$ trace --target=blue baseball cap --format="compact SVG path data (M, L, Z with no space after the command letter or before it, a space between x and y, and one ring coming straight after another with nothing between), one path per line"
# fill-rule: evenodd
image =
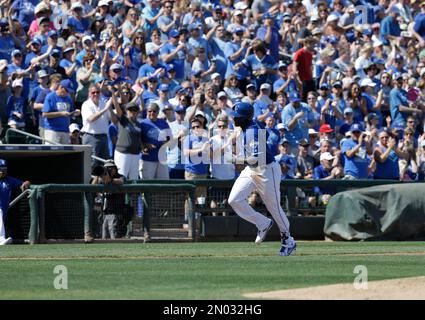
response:
M123 66L122 65L118 63L115 63L111 65L110 70L122 70L123 68Z
M301 101L301 97L299 93L295 91L293 92L291 92L289 96L289 100L291 103L294 102L299 102Z
M36 44L40 45L42 44L42 40L40 38L36 37L34 37L31 42L31 44Z
M161 84L158 88L159 91L168 91L169 89L169 88L168 84Z
M332 87L341 87L342 89L342 82L338 80L336 81L332 84Z
M180 31L176 29L172 29L168 34L169 37L174 38L180 36Z
M94 83L96 84L101 82L105 80L107 80L102 76L98 76L94 79Z
M66 53L70 51L74 51L75 49L73 47L69 47L65 49L64 48L63 53Z
M48 37L58 37L58 35L57 31L54 30L50 30L48 33Z
M373 33L371 29L369 28L365 29L362 31L363 36L364 35L371 36Z
M269 13L268 12L266 13L262 16L262 20L269 19L273 19L273 16Z
M72 93L76 91L73 88L71 80L67 79L60 81L60 86L66 89L68 93Z
M50 54L50 56L54 56L55 55L60 56L61 54L61 50L57 49L53 49Z
M193 23L189 25L188 28L189 31L192 31L196 29L199 29L200 27L199 23Z
M186 111L185 107L181 105L179 105L175 108L175 112L178 113L182 113Z
M328 90L329 89L329 85L327 83L323 83L322 86L321 84L319 89L323 90L324 89Z
M242 33L244 32L244 28L239 26L237 28L236 26L233 30L233 33Z
M0 159L0 168L7 168L7 161L3 159Z
M363 130L360 124L356 123L355 122L352 126L351 124L350 131L353 132L362 132Z
M174 64L167 64L166 66L166 70L167 72L174 71L175 71L175 67Z
M217 5L214 6L214 11L222 11L222 6L217 4Z
M280 61L278 65L278 69L283 68L283 67L286 68L289 66L285 63L286 62Z
M147 55L150 56L158 56L159 52L156 50L149 50L148 52L147 50Z
M198 70L200 71L195 71L195 70L191 72L191 76L200 77L201 77L202 71Z
M18 49L14 49L11 54L11 57L13 57L19 54L22 55L22 54L21 50Z

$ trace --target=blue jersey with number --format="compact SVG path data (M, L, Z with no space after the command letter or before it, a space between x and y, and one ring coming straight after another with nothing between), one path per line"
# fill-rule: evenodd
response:
M254 166L268 164L272 163L274 160L273 151L273 147L267 143L269 136L269 134L265 128L262 128L258 122L251 121L248 126L244 133L243 139L244 145L244 152L245 158L248 164Z

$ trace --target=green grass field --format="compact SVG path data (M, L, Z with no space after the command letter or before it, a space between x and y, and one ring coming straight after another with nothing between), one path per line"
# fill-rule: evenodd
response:
M242 294L252 292L275 290L339 283L352 283L356 276L353 272L355 265L365 265L368 269L369 281L425 275L425 243L421 242L298 242L298 248L294 255L289 257L278 257L279 242L266 242L258 247L250 242L238 243L161 243L139 244L82 244L16 245L0 247L0 299L205 299L245 299ZM65 265L68 271L68 290L55 290L53 283L56 276L53 272L56 265Z

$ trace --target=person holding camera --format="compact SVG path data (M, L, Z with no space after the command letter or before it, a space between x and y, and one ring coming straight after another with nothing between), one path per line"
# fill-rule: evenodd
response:
M117 230L118 220L117 213L124 207L125 201L125 194L119 193L107 193L103 192L98 194L96 201L100 206L103 215L102 230L102 239L106 239L108 232L111 239L115 239L117 235ZM96 184L111 185L122 185L124 182L124 177L118 173L118 169L113 161L109 160L102 166L98 166L94 168L93 173L94 177L91 184L96 185Z

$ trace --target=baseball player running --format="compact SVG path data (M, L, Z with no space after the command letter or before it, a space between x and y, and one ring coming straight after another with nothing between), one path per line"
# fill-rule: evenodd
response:
M279 254L282 256L289 256L296 248L296 243L289 230L289 222L280 204L280 189L281 173L280 166L275 162L271 152L267 148L267 141L266 130L262 130L257 123L252 120L254 111L253 106L247 103L239 102L234 106L234 119L237 132L235 136L240 141L237 144L237 149L236 162L242 161L247 164L234 184L229 197L229 203L236 213L244 219L256 225L258 229L257 235L255 243L259 244L264 241L268 232L271 228L273 224L272 220L254 210L247 202L247 198L255 188L258 191L268 210L277 224L281 234L281 241L282 245Z

